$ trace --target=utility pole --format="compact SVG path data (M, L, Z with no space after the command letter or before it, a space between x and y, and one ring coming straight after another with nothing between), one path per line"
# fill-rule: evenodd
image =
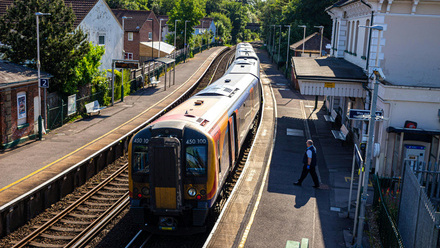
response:
M315 28L319 28L320 30L320 34L321 38L320 43L320 50L319 57L323 56L322 55L322 48L323 36L323 32L324 26L320 25L322 26L314 26Z
M287 51L286 66L286 74L287 72L289 63L289 59L290 43L290 31L291 27L290 25L286 25L284 26L289 28L288 35Z
M363 231L365 216L366 204L368 196L368 189L369 175L372 162L372 150L374 139L375 126L376 116L376 107L378 95L378 85L379 83L377 79L379 72L382 71L378 67L378 61L379 57L381 36L382 26L374 25L376 26L360 26L358 27L370 28L378 31L378 39L376 57L375 63L375 67L373 71L374 76L373 81L374 86L372 103L370 111L370 116L368 137L368 141L366 151L366 160L365 165L364 178L362 184L362 192L361 199L360 212L357 233L357 242L356 247L361 248L362 246L362 241ZM380 75L379 76L384 77Z
M303 32L303 46L302 53L302 57L304 56L305 48L305 43L306 27L308 26L304 25L300 25L297 27L300 27L304 29Z

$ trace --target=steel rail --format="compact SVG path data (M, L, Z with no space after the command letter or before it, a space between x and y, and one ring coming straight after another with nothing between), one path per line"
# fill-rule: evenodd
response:
M222 57L216 67L211 77L209 83L208 81L208 85L210 85L215 76L220 65L224 58L229 54L235 50L231 50L227 52L222 56ZM228 67L228 65L232 57L229 57L229 60L225 67L226 67L225 70L226 71Z
M23 247L33 240L56 223L61 219L71 212L80 205L105 186L124 171L128 168L128 163L125 164L110 176L105 179L99 184L92 189L66 208L44 224L27 236L13 246L15 248Z

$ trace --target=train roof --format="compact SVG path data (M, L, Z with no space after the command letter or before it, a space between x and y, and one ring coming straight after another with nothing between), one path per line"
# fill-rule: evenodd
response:
M251 58L257 60L258 60L258 57L254 50L252 48L248 48L244 47L244 48L237 49L235 54L235 58L237 59L242 58Z
M156 122L183 121L203 126L207 131L227 112L250 85L249 82L257 78L251 74L227 74L204 89L157 120Z
M245 47L250 48L252 48L252 45L249 43L239 43L236 48L237 49Z
M258 78L260 77L259 74L259 61L251 58L242 58L235 60L230 66L225 74L247 74L245 73L251 74Z

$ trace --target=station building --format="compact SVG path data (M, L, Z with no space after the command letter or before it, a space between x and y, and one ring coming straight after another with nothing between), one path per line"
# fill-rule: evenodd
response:
M0 149L9 148L30 139L35 139L38 133L38 126L39 106L38 81L37 71L26 67L5 61L0 60ZM47 78L49 75L42 73L42 78ZM44 115L44 107L41 114ZM43 96L43 90L40 95Z
M368 121L356 120L347 118L351 109L370 110L373 93L373 79L372 75L376 62L386 78L379 80L377 106L376 110L383 113L383 120L376 122L374 137L374 150L373 167L380 176L401 176L403 172L403 164L412 161L422 162L438 166L440 154L440 51L438 43L440 36L438 29L440 25L440 2L419 0L415 1L371 0L342 0L325 9L333 20L330 56L317 58L292 57L293 83L303 95L325 96L326 106L330 114L332 110L337 113L337 117L349 130L354 142L358 144L367 139ZM379 25L383 30L361 27Z

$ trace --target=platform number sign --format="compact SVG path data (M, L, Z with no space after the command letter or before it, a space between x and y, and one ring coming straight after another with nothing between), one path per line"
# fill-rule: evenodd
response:
M40 79L40 87L43 88L49 88L49 79Z

